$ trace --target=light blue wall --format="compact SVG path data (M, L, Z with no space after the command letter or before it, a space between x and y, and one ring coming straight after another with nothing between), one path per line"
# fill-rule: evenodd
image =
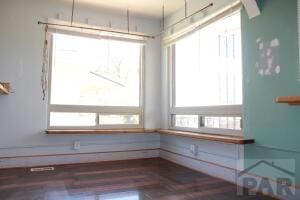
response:
M47 0L0 0L0 81L11 83L13 93L7 96L0 95L0 157L20 156L27 155L62 154L80 153L110 151L119 151L154 148L159 148L159 134L136 134L103 136L105 135L91 136L51 136L44 134L47 127L47 101L42 100L41 80L42 60L44 34L43 27L37 24L39 20L44 21L48 18L56 18L58 14L65 20L70 20L71 10L71 6L70 2ZM146 45L145 82L145 128L160 128L160 39L159 37L154 40L150 40ZM127 29L125 21L126 17L119 13L83 6L78 1L74 17L76 22L85 22L88 18L90 24L101 26L106 26L111 22L112 27L120 29ZM131 16L131 29L138 28L138 31L149 34L153 34L160 31L160 21L136 16ZM80 151L73 151L72 146L74 141L81 141L82 147Z
M243 72L244 114L244 133L246 137L256 139L255 144L246 146L245 151L245 155L246 159L256 158L269 159L291 159L296 161L297 183L300 184L300 106L291 106L275 103L274 100L277 96L281 96L292 95L290 96L300 95L299 69L298 54L298 37L297 14L297 0L260 0L258 2L263 14L253 19L249 19L245 11L242 11L242 29L243 51ZM280 42L278 60L282 71L278 74L274 74L266 76L261 76L255 66L260 57L260 53L258 49L257 38L261 38L265 42L278 38ZM246 160L246 164L252 163Z
M207 174L227 180L232 182L236 182L236 168L240 163L239 161L243 158L243 145L232 144L228 144L219 142L210 141L198 139L171 135L166 135L162 134L160 138L160 157L190 168L200 171ZM191 152L191 146L196 148Z
M297 0L257 0L262 13L260 16L250 19L244 9L242 11L241 19L242 25L243 53L243 92L244 100L243 104L244 122L244 131L245 137L256 139L256 144L245 146L246 167L253 163L246 159L290 159L296 161L296 174L299 174L296 181L299 185L300 181L300 106L291 106L275 103L274 99L279 96L292 95L300 95L299 69L299 62L297 14ZM265 42L269 42L275 38L279 39L280 45L277 59L281 68L280 73L266 76L259 75L258 70L255 65L260 58L260 54L256 40L259 38ZM162 93L165 98L168 90L167 83L167 77L166 66L162 70L162 83L165 83ZM172 24L182 16L182 10L167 18L166 24ZM204 6L207 1L193 1L198 9ZM229 2L220 0L215 2L216 7L222 6L222 3ZM162 103L163 108L167 108L168 103L165 99ZM286 165L283 164L276 160L275 165ZM163 118L167 118L167 112L163 112ZM257 174L264 175L262 170ZM277 174L273 174L271 178L275 178ZM290 166L291 169L295 166Z

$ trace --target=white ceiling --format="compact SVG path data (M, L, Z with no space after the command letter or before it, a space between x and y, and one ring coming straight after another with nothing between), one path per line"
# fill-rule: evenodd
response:
M76 5L83 5L96 7L104 9L110 9L110 10L126 12L126 10L128 7L130 11L133 15L137 15L146 17L159 19L162 18L162 6L164 3L165 7L165 14L166 16L184 6L184 0L75 0ZM66 1L71 3L72 5L72 0L63 0L61 1Z

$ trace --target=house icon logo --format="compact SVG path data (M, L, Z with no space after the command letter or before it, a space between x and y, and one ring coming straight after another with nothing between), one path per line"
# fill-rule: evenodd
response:
M237 185L238 185L237 192L238 195L256 195L258 191L273 196L295 196L295 189L293 186L295 183L296 174L295 171L295 160L291 159L274 159L270 160L266 159L262 160L254 159L245 159L244 163L247 163L248 167L243 170L238 172L236 177Z

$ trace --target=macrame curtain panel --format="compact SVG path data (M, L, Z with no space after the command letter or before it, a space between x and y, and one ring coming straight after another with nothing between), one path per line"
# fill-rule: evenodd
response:
M43 59L42 70L41 83L43 95L43 100L45 100L46 96L46 94L48 86L48 78L49 60L49 52L47 34L48 36L48 26L46 26L45 29L44 47L43 52Z

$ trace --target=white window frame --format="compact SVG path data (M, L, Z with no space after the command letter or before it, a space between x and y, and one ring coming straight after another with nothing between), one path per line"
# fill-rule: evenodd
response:
M242 105L226 105L210 106L188 107L176 107L175 80L175 49L175 43L180 39L198 30L197 29L190 32L183 36L181 36L177 39L172 41L173 42L166 46L167 55L167 59L169 86L169 91L168 96L169 100L168 115L168 123L169 129L176 130L197 132L202 133L219 134L224 135L243 136L243 122ZM241 117L242 121L241 122L241 130L237 130L217 128L208 128L200 126L200 116L223 117ZM173 115L198 115L198 121L199 123L198 128L193 128L181 127L175 126L175 121ZM229 13L211 21L212 23L225 17L241 11L239 10L234 10ZM205 26L200 27L203 28L211 23L206 23Z
M145 45L139 41L135 42L141 43L140 68L139 96L139 107L119 106L95 106L73 105L63 105L51 104L51 90L52 74L53 52L53 33L50 33L49 64L48 82L49 88L47 120L47 124L48 130L82 130L98 130L117 129L115 130L123 129L127 129L144 128L144 81L145 59ZM51 112L70 113L91 113L96 114L95 122L96 126L50 126L50 116ZM99 124L99 115L139 115L139 124L123 124L103 125ZM89 38L102 38L99 36L84 34L70 33L62 32L63 34L72 36L74 35L78 35ZM112 37L106 39L126 41L134 42L134 40L116 38Z

